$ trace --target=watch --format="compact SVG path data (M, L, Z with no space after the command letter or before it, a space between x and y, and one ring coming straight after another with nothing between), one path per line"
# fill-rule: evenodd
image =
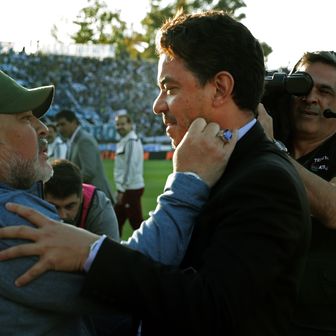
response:
M288 154L289 154L287 147L280 141L275 139L273 139L273 143L276 145L279 150Z

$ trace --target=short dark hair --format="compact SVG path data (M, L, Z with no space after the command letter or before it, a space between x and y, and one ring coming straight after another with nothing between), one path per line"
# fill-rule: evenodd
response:
M72 111L67 109L62 109L64 110L60 110L55 116L55 118L57 121L63 118L70 122L76 121L77 123L78 124L79 124L79 120L76 115L75 112Z
M264 89L265 68L262 48L258 41L245 26L222 11L207 11L202 13L190 14L179 13L173 18L167 21L160 29L157 36L157 52L172 57L177 56L183 60L186 66L198 79L201 85L205 85L210 80L220 71L227 71L233 76L235 83L233 91L233 99L239 108L255 111L258 104L261 100Z
M128 123L132 124L132 119L129 114L119 114L121 115L116 115L116 119L119 118L125 118L127 122Z
M52 195L56 198L61 199L65 198L73 194L80 196L82 195L82 183L83 183L81 175L80 170L77 165L68 160L62 159L58 159L53 161L52 162L53 171L54 171L53 175L44 185L44 193Z
M295 65L292 70L291 73L295 72L299 66L307 64L311 64L319 62L319 63L323 63L329 65L330 65L336 68L336 53L333 51L316 51L312 52L305 52L303 55Z

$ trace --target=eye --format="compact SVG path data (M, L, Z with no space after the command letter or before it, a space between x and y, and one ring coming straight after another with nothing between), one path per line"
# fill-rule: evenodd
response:
M325 95L335 96L335 91L329 86L321 85L319 88L319 90L320 94Z
M33 117L33 115L29 114L25 114L21 116L21 120L26 121L31 121Z
M165 90L166 94L169 95L173 94L174 92L175 87L166 87Z
M334 95L333 92L329 91L331 90L325 89L321 89L320 92L324 95Z
M74 203L70 203L72 204L69 204L65 206L66 210L73 210L75 208L76 204Z

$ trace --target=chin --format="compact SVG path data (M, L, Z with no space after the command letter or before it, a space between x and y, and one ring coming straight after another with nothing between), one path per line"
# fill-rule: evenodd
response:
M174 137L176 138L171 138L172 147L175 149L181 142L183 138L184 137Z
M41 164L41 162L37 170L38 180L43 181L44 184L46 182L52 177L53 173L53 169L50 163L46 161Z
M177 142L173 139L171 139L171 144L173 149L177 149L176 148L180 142Z

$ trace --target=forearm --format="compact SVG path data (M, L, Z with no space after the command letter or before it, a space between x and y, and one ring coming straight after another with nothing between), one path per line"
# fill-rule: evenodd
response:
M210 190L205 183L193 176L186 174L176 173L169 176L163 193L158 199L158 204L154 212L151 213L150 218L142 223L140 229L136 230L127 242L122 242L122 244L139 251L155 260L165 264L173 265L177 265L182 261L192 233L194 222L201 209L208 197Z
M162 266L129 249L125 249L110 241L105 241L86 279L86 293L100 296L112 301L121 302L131 309L142 318L149 317L163 324L167 322L167 311L175 312L169 318L169 326L178 330L191 327L205 334L205 329L210 334L224 334L223 330L240 319L249 319L251 310L259 308L260 297L269 293L274 284L288 277L288 267L284 267L286 259L291 263L292 257L297 259L297 251L301 245L302 230L310 231L302 219L302 209L299 205L297 198L291 199L295 187L285 183L287 176L277 176L271 172L265 179L266 171L261 174L265 181L260 183L260 177L248 176L249 190L260 188L260 192L252 200L244 187L246 181L233 187L220 197L216 197L216 213L210 212L202 224L213 226L211 244L204 236L204 247L200 244L201 254L199 263L192 265L195 269L189 267L186 271ZM217 325L220 331L211 333L213 326L213 316L219 316ZM275 175L278 181L274 191L269 187ZM238 212L236 204L245 204ZM107 272L106 265L113 265ZM277 298L270 305L277 305ZM112 281L115 286L110 286Z
M336 187L333 183L326 181L320 177L303 167L303 166L293 159L291 160L298 172L304 183L307 193L310 205L312 215L318 219L326 226L330 228L336 228Z

